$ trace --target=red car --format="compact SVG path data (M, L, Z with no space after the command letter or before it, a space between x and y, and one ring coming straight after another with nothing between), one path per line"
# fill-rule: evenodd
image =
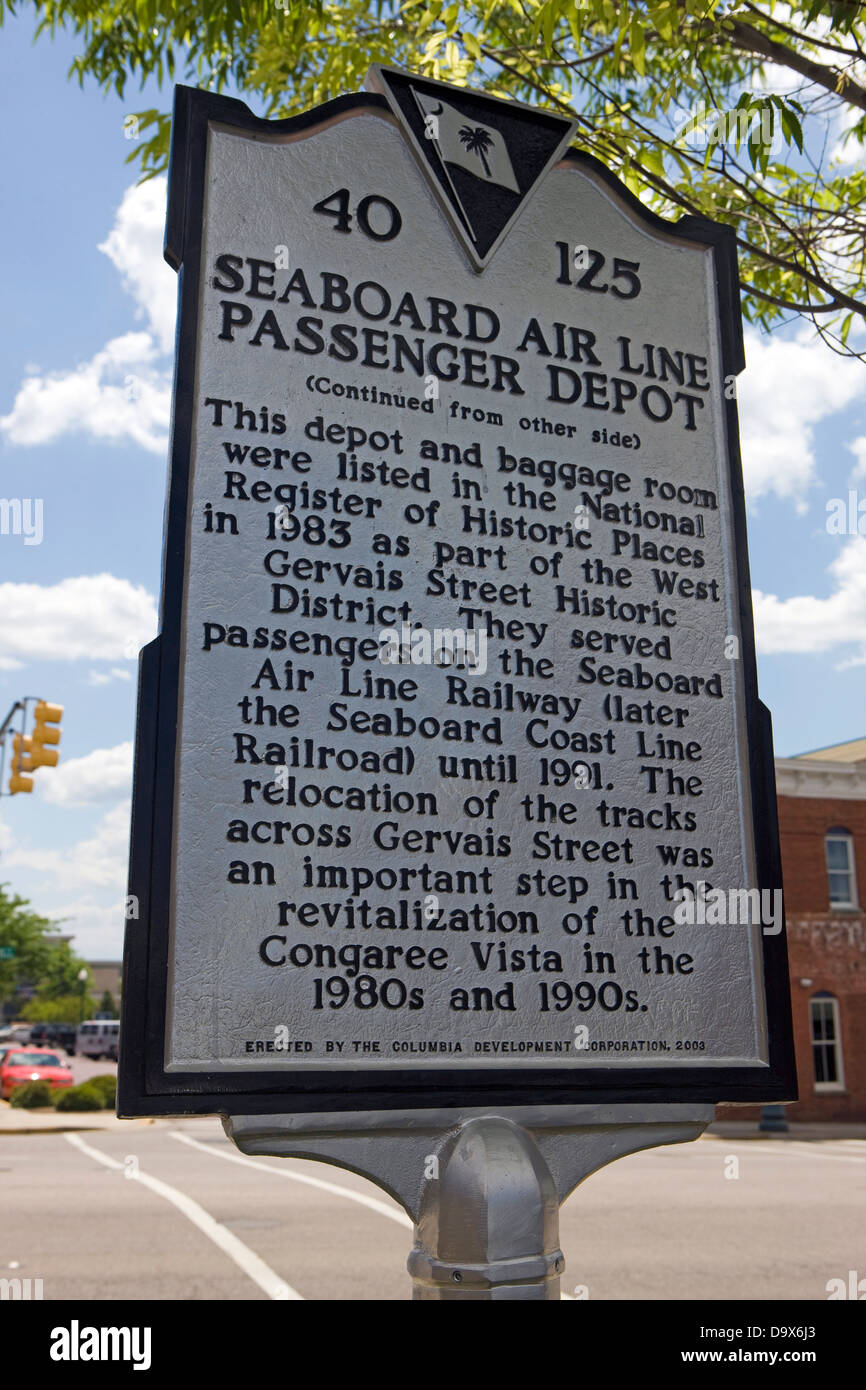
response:
M0 1097L8 1100L14 1088L32 1081L47 1081L53 1090L68 1087L72 1084L72 1073L67 1063L53 1050L35 1047L12 1046L7 1048L0 1059Z

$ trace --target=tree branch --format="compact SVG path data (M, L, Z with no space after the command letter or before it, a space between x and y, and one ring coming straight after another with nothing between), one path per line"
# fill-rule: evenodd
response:
M862 54L856 49L847 49L823 39L806 34L782 22L774 16L763 11L756 5L745 0L744 7L769 24L801 42L805 41L814 46L823 48L855 59Z
M866 112L866 90L850 78L841 70L824 66L796 52L763 34L752 26L736 20L726 22L726 31L735 46L799 73L808 80Z

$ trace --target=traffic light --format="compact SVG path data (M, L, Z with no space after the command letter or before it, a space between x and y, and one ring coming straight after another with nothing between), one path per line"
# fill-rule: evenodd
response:
M32 773L40 767L53 767L58 764L59 754L52 745L60 744L61 732L58 726L63 716L63 707L38 700L34 707L34 723L31 735L21 732L14 734L9 787L9 795L33 791L33 777L24 774ZM17 701L0 727L0 745L11 720L17 711L23 710L25 727L27 704L32 697L25 697L23 701Z
M46 745L60 744L61 730L55 726L60 723L63 713L63 706L49 704L44 701L38 701L34 709L34 724L31 740L32 744L31 765L33 769L43 766L57 766L59 753Z
M34 766L32 759L32 738L16 733L13 738L13 752L11 762L11 774L9 782L9 795L24 792L30 793L33 789L33 777L21 776L22 772L32 771Z

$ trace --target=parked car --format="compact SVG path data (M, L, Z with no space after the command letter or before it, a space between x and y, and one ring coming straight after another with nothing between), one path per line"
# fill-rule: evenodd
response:
M71 1068L56 1051L44 1048L11 1046L6 1049L0 1063L0 1097L8 1100L16 1087L32 1081L47 1081L53 1090L72 1086Z
M31 1028L29 1042L38 1046L52 1046L64 1049L69 1056L74 1055L76 1042L76 1028L75 1024L55 1023L37 1023Z
M118 1054L119 1022L115 1020L87 1020L79 1026L76 1037L75 1049L80 1055L117 1061Z

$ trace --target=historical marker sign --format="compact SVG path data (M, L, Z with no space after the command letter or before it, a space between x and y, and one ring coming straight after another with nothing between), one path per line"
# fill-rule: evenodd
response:
M344 97L296 119L267 123L237 102L181 87L175 110L166 254L180 273L180 322L161 636L143 653L130 888L141 914L128 926L120 1100L121 1113L300 1111L602 1100L775 1100L794 1094L769 721L757 695L733 381L742 365L735 250L726 230L692 218L670 225L651 215L595 161L568 149L573 130L565 119L381 68L372 94Z

